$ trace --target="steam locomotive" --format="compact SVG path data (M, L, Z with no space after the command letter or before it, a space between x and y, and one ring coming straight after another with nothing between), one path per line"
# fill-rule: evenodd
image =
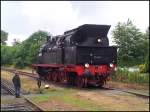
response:
M51 81L66 83L71 85L75 85L81 88L83 87L87 87L89 85L103 86L109 78L110 75L114 72L115 72L117 63L117 48L114 46L109 46L109 41L107 35L110 28L110 25L101 25L89 24L85 24L77 28L64 32L64 34L53 37L49 37L44 45L39 49L38 63L32 65L41 78Z

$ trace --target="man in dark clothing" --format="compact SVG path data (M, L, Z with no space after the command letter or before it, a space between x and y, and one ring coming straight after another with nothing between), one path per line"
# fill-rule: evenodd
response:
M41 86L41 78L38 78L37 81L37 85L39 89L40 94L41 92L40 88Z
M42 87L41 86L41 79L39 78L38 77L37 82L38 88Z
M16 98L19 98L20 96L20 89L21 87L20 78L17 72L15 72L15 75L12 80L13 83L15 88L15 92Z

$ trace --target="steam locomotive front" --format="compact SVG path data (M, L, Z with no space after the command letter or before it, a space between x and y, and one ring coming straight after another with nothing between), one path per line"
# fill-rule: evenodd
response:
M92 79L91 82L94 83L100 83L96 81L104 82L110 74L116 70L117 58L117 48L113 46L109 46L109 43L107 35L110 28L110 26L108 25L84 25L80 27L79 27L76 32L72 35L72 39L71 37L70 40L73 44L74 47L70 48L74 50L67 50L66 55L66 61L68 64L75 63L75 71L79 76L83 76L88 77L89 81L88 81L89 83L91 78ZM93 82L93 79L97 79L95 80Z

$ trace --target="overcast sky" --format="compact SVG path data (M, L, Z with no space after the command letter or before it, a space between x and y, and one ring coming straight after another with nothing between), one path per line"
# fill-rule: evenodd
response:
M9 33L8 40L8 44L9 46L15 37L21 41L22 41L29 37L33 32L40 30L44 30L49 32L53 35L58 35L63 34L64 31L69 30L83 24L104 24L111 25L111 28L109 32L108 36L110 39L110 43L112 43L111 38L111 32L117 24L119 22L126 22L128 18L133 21L133 25L134 23L143 33L149 25L149 1L104 1L72 1L74 2L68 1L1 1L1 29Z

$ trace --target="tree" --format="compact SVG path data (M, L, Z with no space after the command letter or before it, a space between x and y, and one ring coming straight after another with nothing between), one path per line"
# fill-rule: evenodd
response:
M112 33L113 34L114 42L119 46L118 51L118 61L120 65L132 66L138 64L143 63L145 58L145 56L147 53L147 48L145 43L147 42L146 36L142 33L140 31L135 25L133 25L132 21L128 19L129 20L125 23L121 23L119 22L117 26L115 28Z
M13 47L11 46L1 45L1 65L9 65L13 63Z
M1 43L2 45L6 45L6 42L8 37L8 33L2 30L1 31Z
M146 47L147 53L145 57L145 72L149 73L149 28L147 28L145 35L146 40L147 39L145 43Z
M29 37L29 38L22 42L22 44L17 47L20 48L16 52L17 55L15 56L15 60L16 64L15 62L16 67L22 67L31 65L32 63L36 63L38 53L40 46L46 42L47 37L48 33L44 31L38 31L34 33Z
M14 42L13 46L7 46L2 44L1 47L1 65L10 65L14 64L15 66L19 68L23 68L23 67L31 65L32 63L36 63L37 58L39 49L41 46L42 45L46 42L48 34L47 32L43 31L38 31L34 33L29 37L29 38L24 41L20 43L19 41L15 39Z

